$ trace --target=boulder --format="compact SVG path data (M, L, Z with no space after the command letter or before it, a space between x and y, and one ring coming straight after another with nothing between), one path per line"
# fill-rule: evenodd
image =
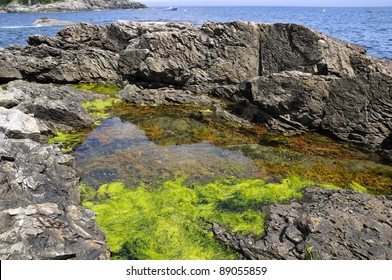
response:
M0 106L0 131L4 133L7 137L21 139L27 138L39 141L41 133L40 129L35 118L31 115L26 114L16 109L7 109Z
M377 196L346 190L329 190L318 188L307 188L301 200L284 205L274 205L266 206L261 210L267 214L265 236L261 238L247 237L232 233L218 224L212 224L211 228L216 238L238 251L247 259L309 259L332 260L345 260L362 259L383 260L392 258L392 245L390 237L392 233L391 209L392 203L392 197Z
M58 131L66 132L75 129L90 127L93 123L95 119L85 111L80 103L94 99L97 96L87 91L78 90L68 86L63 86L45 85L20 81L9 82L6 90L0 91L0 103L5 107L13 107L8 110L0 106L0 118L4 118L1 123L2 131L12 138L26 138L33 139L37 141L49 133L54 134Z
M59 148L49 145L43 145L31 140L2 139L0 143L0 192L1 196L0 203L0 259L108 259L110 254L103 234L95 223L95 214L90 210L80 206L79 192L77 187L79 180L76 176L76 171L74 167L74 161L71 156L62 154Z

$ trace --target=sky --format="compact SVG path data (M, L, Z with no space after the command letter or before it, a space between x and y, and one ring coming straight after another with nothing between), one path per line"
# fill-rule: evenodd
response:
M392 0L297 0L293 1L287 0L197 0L137 0L149 6L306 6L311 7L315 6L320 7L364 7L387 6L392 6Z

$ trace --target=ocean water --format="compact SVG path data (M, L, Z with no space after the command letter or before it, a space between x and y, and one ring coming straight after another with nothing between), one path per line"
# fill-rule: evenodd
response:
M12 45L25 45L28 35L39 34L54 36L56 32L65 27L59 26L45 26L37 27L32 25L35 20L43 17L78 22L88 22L96 24L105 25L118 21L157 22L182 21L200 25L207 21L225 22L239 20L272 23L282 22L302 24L343 40L361 45L367 49L368 54L383 58L392 58L392 7L378 8L357 8L283 7L179 7L177 11L166 11L162 8L153 8L142 10L123 10L101 11L54 13L28 14L0 14L0 49Z

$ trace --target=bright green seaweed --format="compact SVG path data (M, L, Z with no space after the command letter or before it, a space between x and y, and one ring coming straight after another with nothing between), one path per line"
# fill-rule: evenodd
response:
M111 115L108 111L108 109L114 106L114 105L122 102L122 100L117 98L111 97L112 98L102 99L98 99L91 101L84 102L82 105L86 110L87 112L100 119L104 119L109 117Z
M154 189L143 186L133 189L120 182L116 182L102 185L97 191L87 186L82 186L81 190L83 205L98 213L97 221L107 236L107 242L114 254L114 258L127 259L236 259L238 255L222 244L216 241L211 232L207 230L212 222L219 223L232 231L245 235L262 236L264 232L264 214L260 211L262 205L278 202L285 202L291 199L301 197L301 189L314 183L310 181L303 181L292 176L277 183L266 183L262 180L254 179L220 180L205 185L197 184L186 186L185 179L165 182L161 187Z
M53 144L60 144L62 145L61 149L63 153L70 153L75 150L76 147L80 145L90 131L87 129L83 129L79 130L74 130L67 133L64 133L60 131L57 131L56 135L48 137L48 143Z
M88 90L103 94L109 95L113 95L120 91L122 89L121 88L115 85L109 84L80 84L72 86L77 89L81 89Z

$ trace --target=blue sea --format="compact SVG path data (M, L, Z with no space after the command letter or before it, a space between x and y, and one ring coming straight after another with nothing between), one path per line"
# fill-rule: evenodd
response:
M382 58L392 58L392 7L362 8L283 7L282 7L178 7L178 11L167 11L162 8L151 8L143 10L124 10L54 13L30 14L0 14L0 49L12 45L25 45L28 36L34 34L41 34L54 36L56 32L64 27L59 26L33 27L33 23L36 19L44 17L75 22L87 22L104 25L119 21L156 22L184 21L199 25L207 21L225 22L239 20L269 23L293 23L302 24L343 40L361 45L367 49L368 54Z

